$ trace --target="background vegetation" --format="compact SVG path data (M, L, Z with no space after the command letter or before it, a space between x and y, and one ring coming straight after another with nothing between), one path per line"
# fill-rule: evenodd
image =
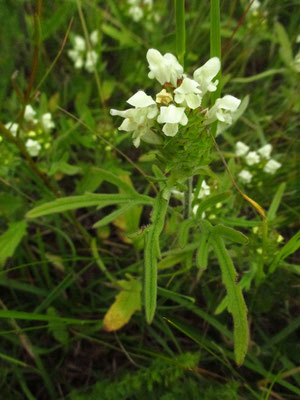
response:
M1 397L8 399L163 399L296 399L300 397L300 347L297 333L300 323L299 270L299 176L297 147L300 127L299 33L300 9L298 0L264 0L255 12L249 10L250 1L221 1L221 17L223 93L231 93L242 100L249 96L248 106L237 123L216 140L234 178L242 168L242 161L235 156L235 143L243 140L253 151L267 143L272 143L273 153L282 166L275 175L267 175L256 169L251 183L240 188L267 211L268 237L264 236L261 217L235 188L218 152L214 152L211 169L204 171L212 192L230 191L230 197L206 210L207 220L237 228L250 238L247 245L230 245L230 254L239 273L247 304L250 334L249 351L243 366L237 367L234 361L231 315L219 308L225 295L216 257L210 253L205 273L197 261L194 243L184 243L185 229L176 215L182 204L173 197L161 240L162 257L159 266L158 308L153 324L147 325L143 311L135 312L129 323L116 333L103 330L103 319L121 288L116 282L133 276L139 282L143 272L143 227L150 222L149 208L138 206L96 228L94 224L116 209L110 206L96 210L95 206L32 219L25 216L31 209L59 197L98 193L116 194L131 184L141 194L154 195L147 177L152 176L153 146L144 143L137 150L132 144L131 135L117 130L117 124L109 115L109 108L124 109L126 100L140 88L152 94L154 84L149 78L145 55L149 47L176 54L174 1L154 0L151 12L144 6L145 15L140 21L133 21L126 1L73 0L51 1L8 0L0 4L1 25L0 90L1 109L0 164L0 375ZM185 70L191 72L210 59L210 1L186 0L186 41ZM95 50L99 57L95 74L75 67L67 52L73 48L75 35L85 37L96 29L99 35ZM30 103L39 116L51 112L55 127L50 132L26 125L23 109ZM33 128L43 148L38 156L30 157L24 144ZM26 132L24 138L7 136L4 125L16 121Z

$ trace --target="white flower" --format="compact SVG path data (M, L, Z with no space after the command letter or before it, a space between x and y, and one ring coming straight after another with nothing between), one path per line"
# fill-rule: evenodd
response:
M167 82L171 83L175 88L177 85L177 80L181 78L183 73L183 67L180 65L175 56L170 53L167 53L163 56L158 50L154 49L149 49L146 56L149 66L150 71L148 75L150 79L156 78L162 85Z
M203 180L201 186L199 193L197 198L200 199L201 199L208 196L209 194L210 196L210 186L208 185L207 184L205 180Z
M143 10L138 6L133 6L129 8L128 13L132 18L135 22L136 22L140 21L143 17Z
M251 6L250 9L251 13L252 12L260 8L261 6L261 5L260 1L256 0L254 0L254 1Z
M96 64L98 60L98 54L93 50L89 51L88 50L86 57L85 68L89 73L94 72Z
M203 96L207 91L211 92L215 91L217 87L218 81L212 82L213 78L217 75L220 69L221 65L219 58L215 57L214 57L209 60L201 67L196 70L195 71L193 75L194 80L198 82Z
M55 126L54 122L53 122L51 113L45 113L44 115L43 113L41 120L42 118L42 124L45 131L51 131Z
M267 144L265 145L258 150L258 154L259 153L261 157L268 159L270 158L271 150L272 152L272 146L271 144Z
M249 148L249 146L248 146L242 142L240 141L239 140L236 144L236 149L235 153L237 157L243 156L248 152Z
M244 183L247 184L251 182L253 175L247 170L242 170L238 175L239 180Z
M173 102L173 98L171 93L167 92L166 89L162 89L156 96L156 103L161 104L167 105L172 102Z
M238 99L233 96L229 95L226 95L222 98L217 99L215 103L211 109L209 110L207 115L208 117L207 122L206 120L205 124L213 123L216 119L223 123L230 125L232 122L232 113L234 113L237 109L241 102L242 101Z
M300 43L300 34L298 35L297 35L296 39L296 43Z
M155 118L158 112L156 104L154 100L143 91L139 91L129 99L127 101L129 104L135 107L124 111L120 111L112 109L110 111L111 115L117 115L125 118L123 122L118 129L130 132L133 132L133 142L136 148L140 145L141 138L146 141L149 140L155 140L155 135L150 129L153 125L155 121Z
M90 35L90 40L93 45L96 45L98 43L99 39L99 34L98 30L94 30Z
M17 133L19 126L17 123L9 122L5 124L5 128L10 131L13 136L16 136L17 134Z
M273 175L281 166L282 165L278 162L272 159L268 161L264 167L264 172L268 173Z
M260 156L256 153L258 152L252 151L248 153L245 158L246 162L249 166L259 163L260 159Z
M28 152L32 157L36 157L39 153L41 149L41 146L36 140L28 139L25 144L26 147Z
M202 99L201 94L201 89L200 91L198 82L187 77L185 77L182 82L180 86L174 91L175 95L175 102L184 106L186 106L186 105L192 109L194 109L198 108L201 104Z
M78 35L77 34L74 38L74 49L80 52L85 51L86 47L85 39L82 37Z
M26 121L35 123L38 121L33 117L36 115L36 111L30 106L32 105L26 105L24 113L24 117Z
M84 62L82 53L76 50L72 49L73 50L68 50L68 55L74 63L75 68L77 69L81 69L83 66Z
M184 112L186 108L182 107L176 107L176 106L172 104L167 107L163 106L160 109L160 113L157 119L158 124L159 123L164 123L164 125L163 129L162 129L166 136L175 136L178 130L178 124L185 125L189 122L188 121L187 117Z

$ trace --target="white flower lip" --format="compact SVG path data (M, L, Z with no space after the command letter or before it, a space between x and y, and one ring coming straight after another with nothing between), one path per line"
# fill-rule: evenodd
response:
M126 102L135 107L139 107L142 108L147 107L151 105L155 105L155 101L153 100L151 96L147 95L145 92L140 90L127 100L128 101Z
M253 175L247 170L242 170L238 175L239 180L242 181L242 182L247 184L251 182Z
M200 89L199 90L199 86L198 82L187 77L185 77L182 82L180 86L174 90L175 96L175 101L176 103L186 105L192 109L198 108L201 104L202 99L201 94L202 93Z
M252 151L248 153L245 158L246 162L249 166L256 164L260 162L260 157L257 153L256 151Z
M163 106L160 109L160 114L156 120L160 123L171 123L176 124L181 123L182 125L186 125L187 121L185 122L184 114L185 108L183 107L176 107L176 106L172 104L167 107ZM180 122L183 120L184 123Z
M36 157L39 153L41 149L41 146L36 140L28 139L25 144L26 147L28 152L32 157Z
M36 111L32 108L32 106L28 104L29 105L26 105L24 113L24 119L29 122L34 122L38 121L33 117L36 115Z

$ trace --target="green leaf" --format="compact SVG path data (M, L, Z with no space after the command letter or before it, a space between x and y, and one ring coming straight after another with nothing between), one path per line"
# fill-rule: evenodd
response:
M0 268L4 265L8 257L11 257L14 253L19 244L24 236L26 235L27 231L27 223L24 219L23 221L12 223L9 228L5 233L0 236Z
M271 264L269 269L269 273L273 273L276 269L278 267L279 263L295 252L300 246L300 231L298 231L281 249L280 251L275 257Z
M134 201L138 202L140 204L146 204L150 205L153 204L153 199L148 196L136 194L132 195L112 194L97 194L90 193L83 195L66 197L57 199L48 203L43 204L33 209L26 214L26 218L35 218L46 215L63 212L80 208L94 206L98 206L98 208L102 208L109 205L122 204Z
M182 222L179 229L178 243L181 248L183 248L187 245L189 234L190 229L195 222L192 220L187 219Z
M241 288L236 284L237 274L232 261L226 249L221 237L214 232L213 232L210 239L219 262L222 274L222 280L227 290L228 304L228 311L232 314L234 323L234 350L236 363L240 366L243 362L248 348L248 334L247 311L246 305L242 293Z
M203 269L207 268L208 260L208 256L209 244L208 239L209 235L205 233L202 233L201 236L199 246L196 253L196 259L198 267Z
M107 332L115 331L121 328L126 324L127 324L132 316L136 311L141 310L141 294L142 286L140 281L132 279L128 281L123 280L117 282L122 289L120 293L115 297L115 300L105 315L103 322L103 327Z
M222 201L226 200L232 193L228 191L226 192L225 192L218 194L211 195L207 197L201 201L197 210L197 214L196 215L201 217L202 214L206 209L211 207Z
M58 342L63 344L65 345L67 344L69 339L69 335L68 331L64 322L59 320L49 320L48 324L48 328L50 332L51 332L53 336ZM59 317L54 307L49 307L47 310L47 315L51 316L52 317Z
M137 206L140 203L136 202L133 201L127 204L114 211L97 222L93 225L93 228L98 228L106 225L113 221L117 218L125 213L132 208Z
M267 220L270 222L275 219L276 215L278 209L283 195L286 187L286 183L284 181L278 188L274 197L271 204L267 214Z
M248 238L242 233L232 228L227 227L223 225L218 225L213 228L213 232L218 235L230 240L236 243L242 244L246 244L248 242Z
M277 36L280 46L280 50L279 52L282 60L286 65L286 66L290 67L293 61L293 57L292 48L290 43L289 38L283 26L278 22L276 22L275 25Z
M164 197L163 191L160 191L156 198L151 218L152 222L151 226L147 228L145 235L145 243L144 254L145 262L144 285L144 291L145 307L146 319L149 324L152 322L156 309L157 287L157 260L160 255L159 237L163 229L168 206L168 202Z

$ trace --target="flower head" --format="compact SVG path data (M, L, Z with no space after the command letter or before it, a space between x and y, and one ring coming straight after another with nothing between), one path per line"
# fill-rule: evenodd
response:
M77 34L74 38L74 50L79 51L77 52L85 51L86 47L85 39L82 37L78 35Z
M268 161L264 167L264 172L268 173L273 175L281 166L282 165L278 162L272 159Z
M164 125L163 129L162 129L166 136L175 136L178 130L178 124L185 125L189 122L185 114L185 108L183 107L176 107L176 106L172 104L167 107L163 106L160 109L160 113L157 119L158 124L159 123L164 123Z
M95 70L95 67L98 60L98 54L93 50L89 51L88 51L86 55L85 69L89 72L91 73L92 72Z
M17 133L19 126L17 123L9 122L5 124L5 128L10 131L13 136L16 136L17 134Z
M41 149L41 146L36 140L28 139L25 144L26 147L28 152L32 157L36 157L39 153Z
M125 118L123 122L118 129L130 132L133 132L133 142L136 148L140 145L141 139L146 140L155 140L155 135L150 129L154 124L155 120L154 120L158 112L156 104L154 100L143 91L139 91L129 99L127 101L129 104L135 107L124 111L119 111L113 109L110 111L111 115L117 115Z
M219 58L215 57L214 57L209 60L201 67L196 70L195 71L193 75L195 81L198 82L201 91L203 96L207 91L211 92L215 91L217 87L218 81L212 82L213 78L217 75L220 69L221 65Z
M262 157L268 159L270 158L270 156L272 149L272 145L270 144L266 144L257 151L260 155Z
M41 120L42 118L42 124L45 131L51 131L55 126L54 122L53 122L51 113L45 113L44 115L43 113Z
M251 166L255 164L259 163L260 160L260 156L256 153L258 152L252 151L248 153L245 158L246 162L249 166Z
M249 146L248 146L242 142L240 141L239 140L236 144L236 149L235 153L237 157L240 157L245 155L249 150Z
M208 118L206 122L206 124L211 123L217 120L228 125L231 125L232 121L232 113L234 113L237 109L241 102L242 101L238 99L233 96L230 95L226 95L222 98L217 99L215 103L212 108L208 111Z
M201 104L202 99L201 92L198 82L187 77L185 77L182 82L180 86L174 90L175 96L175 102L184 106L188 106L192 109L198 108Z
M179 63L176 57L170 53L167 53L163 56L158 50L154 49L149 49L147 53L146 57L148 61L150 71L148 75L149 78L152 79L156 78L162 85L167 82L171 83L175 88L177 85L177 80L181 78L183 73L183 67Z
M238 175L239 180L244 183L247 184L251 182L253 176L248 170L244 170L244 168Z
M26 121L35 123L38 121L33 117L36 115L36 111L32 108L32 106L28 104L29 105L26 105L24 113L24 118Z

